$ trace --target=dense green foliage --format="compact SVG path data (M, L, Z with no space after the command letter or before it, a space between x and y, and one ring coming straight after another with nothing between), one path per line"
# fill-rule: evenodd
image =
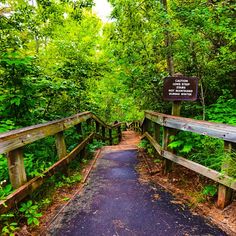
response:
M188 1L178 0L167 1L168 7L166 12L162 0L109 0L113 8L111 15L112 21L104 23L92 12L93 0L88 0L1 0L0 5L0 133L6 131L71 115L86 110L92 111L107 122L139 120L143 118L143 110L148 109L170 114L171 103L162 101L163 78L168 75L167 55L173 54L174 70L185 75L200 77L199 98L196 102L182 102L182 116L236 125L236 76L235 59L236 55L235 2L230 0L222 1L192 0ZM189 133L182 132L172 139L171 147L176 149L180 154L209 167L219 170L224 158L223 151L223 142ZM25 164L28 178L38 175L57 160L54 137L50 137L25 147ZM0 199L4 198L11 190L7 169L7 161L4 155L0 155L0 181L7 180L0 184ZM66 135L68 151L73 149L81 137L73 130L67 130ZM167 47L166 40L167 32L171 42ZM32 222L37 223L37 218L32 218Z
M162 89L163 79L166 75L167 68L166 61L166 56L169 50L173 53L175 71L187 75L196 76L200 78L200 85L199 101L191 104L186 104L183 109L184 116L195 116L202 113L202 105L210 105L216 102L226 88L235 97L236 86L235 73L235 19L234 17L235 5L232 1L207 1L203 0L189 1L174 0L169 2L168 12L165 11L163 6L162 1L151 0L147 1L135 0L110 0L114 7L112 15L116 20L110 34L111 40L115 46L113 51L119 63L123 68L121 72L124 79L133 93L138 103L142 108L169 112L170 106L162 101ZM165 42L166 32L170 32L172 44L167 48Z
M200 84L199 101L192 103L184 103L182 111L184 116L201 117L203 112L206 119L211 119L212 104L216 104L219 97L226 93L231 97L231 101L226 104L229 110L235 102L235 93L236 89L235 78L235 20L234 16L235 4L230 1L214 2L199 0L186 3L180 0L169 1L167 13L164 9L162 1L150 0L146 1L136 0L110 0L114 10L111 15L113 21L105 24L90 11L93 4L91 0L66 1L37 1L33 6L25 0L5 1L0 6L0 81L1 85L0 98L1 104L0 108L1 114L0 128L2 132L11 129L71 115L79 111L92 110L108 121L121 120L131 120L143 117L141 110L148 109L156 110L168 113L170 108L170 104L162 101L162 91L163 77L168 76L167 69L166 56L169 51L173 54L175 71L186 75L197 76L201 79ZM172 44L167 48L165 43L166 32L170 32ZM230 124L236 116L233 111Z

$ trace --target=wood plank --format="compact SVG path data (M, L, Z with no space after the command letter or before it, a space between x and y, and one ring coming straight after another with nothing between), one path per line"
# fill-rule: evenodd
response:
M233 190L225 186L220 184L218 188L218 193L217 206L218 208L223 209L232 202L233 198ZM232 152L232 143L225 141L224 144L224 148L226 155L226 157L230 157L230 153ZM228 169L230 165L230 158L227 159L229 160L225 160L224 163L221 168L224 173L226 174L228 173Z
M80 113L70 117L63 119L42 124L19 129L4 133L0 134L0 154L9 152L10 151L26 145L31 143L37 140L44 138L48 136L54 135L57 133L74 126L92 117L92 113L88 112L83 112L85 113Z
M99 123L100 123L100 125L106 128L110 128L108 129L113 128L115 128L122 125L123 123L124 122L119 122L116 124L112 125L108 125L96 116L97 115L92 114L92 118Z
M8 153L8 168L10 180L11 184L14 189L16 189L23 185L23 184L27 182L26 174L24 164L23 152L22 148L18 148L18 149L12 151Z
M142 137L142 139L146 137L157 151L162 156L165 158L185 167L196 172L197 173L202 175L213 180L214 181L219 183L232 189L236 190L236 179L233 178L229 176L223 174L211 169L199 164L192 161L176 155L168 151L163 150L161 147L150 134L145 133Z
M93 139L94 135L94 133L92 133L85 139L74 149L65 157L54 164L52 166L42 173L42 175L34 178L19 188L14 192L11 194L7 196L5 200L0 201L0 213L4 213L6 212L13 207L27 196L44 183L46 179L59 171L65 167L69 161L76 157L85 146Z
M205 121L201 121L188 118L179 117L175 116L167 115L155 112L149 111L145 111L145 117L150 120L163 126L180 130L194 132L192 133L197 133L202 135L209 136L222 139L228 141L232 142L236 142L236 126L228 125L224 124Z
M145 118L142 123L142 133L145 133L147 131L148 127L148 122L147 124L148 120L148 119Z
M154 139L158 142L156 143L160 143L160 125L156 123L154 123Z
M163 140L162 145L163 143L163 150L165 150L173 153L173 150L169 147L168 146L170 143L170 138L173 134L174 136L174 130L166 127L164 127ZM172 164L173 164L170 160L166 159L164 159L163 162L163 173L166 174L170 172L172 170L173 166Z
M141 136L141 140L147 138L156 150L161 157L162 153L162 149L163 150L161 146L156 142L155 138L150 135L150 134L146 132Z
M104 126L102 126L102 135L104 141L106 138L106 131Z
M67 154L67 152L64 136L63 131L60 132L55 135L56 141L56 145L58 157L60 159L64 158Z
M100 129L100 123L96 121L95 123L96 125L96 133L99 133Z

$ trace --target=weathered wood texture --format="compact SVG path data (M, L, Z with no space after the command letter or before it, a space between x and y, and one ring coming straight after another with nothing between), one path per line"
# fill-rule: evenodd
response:
M72 127L92 117L92 113L88 112L84 112L67 118L42 124L19 129L4 133L0 134L0 154L2 153L6 153L10 151L26 145L40 139L50 136L67 129Z
M118 127L122 125L122 123L118 123L112 126L106 124L92 113L90 112L83 112L67 118L50 122L44 124L36 125L28 127L7 132L0 134L0 154L9 152L9 151L25 146L25 145L46 137L50 136L65 130L79 124L80 123L92 118L100 123L101 126L109 128L114 128Z
M141 132L142 131L140 125L140 121L134 121L129 123L127 123L129 122L125 123L127 128L131 130L133 130L137 132Z
M225 186L220 184L218 188L218 194L217 205L220 209L224 209L227 205L231 203L233 199L233 193L232 189L229 188ZM224 144L224 148L226 155L224 156L229 157L230 155L230 154L232 151L233 144L230 142L225 141ZM228 169L230 165L230 158L227 159L229 160L225 160L225 162L222 166L222 171L226 174L228 173Z
M11 194L4 200L0 201L0 213L4 213L6 212L13 207L40 186L44 183L46 179L66 167L69 161L70 161L78 155L82 149L84 149L87 144L93 139L95 133L91 133L88 137L81 142L76 148L71 151L68 155L61 159L45 171L43 172L41 176L36 177L32 179L28 182L23 185Z
M95 123L96 125L96 133L99 133L100 129L100 125L99 122L96 121Z
M175 132L171 129L166 127L164 127L163 140L163 150L170 151L168 152L173 152L173 150L169 147L168 146L170 142L170 138L174 133ZM172 161L171 161L168 159L164 159L163 164L163 173L165 174L169 173L172 169Z
M74 149L71 153L67 155L66 146L63 131L76 125L76 131L82 134L82 129L81 122L87 121L87 125L92 125L94 119L96 124L96 132L100 133L98 128L102 127L102 138L99 134L98 137L104 140L109 140L111 144L113 139L118 137L112 137L112 129L118 129L120 130L122 123L118 123L114 125L107 125L93 114L90 112L83 112L67 118L50 122L43 124L28 127L4 133L0 134L0 153L8 153L8 165L10 178L13 188L18 188L15 192L7 197L6 201L0 201L0 212L4 203L8 204L4 211L12 207L16 203L23 199L26 196L43 183L44 179L50 176L54 173L63 168L62 171L66 170L65 166L67 166L68 162L80 152L85 149L85 145L89 142L91 142L95 134L93 133ZM24 165L22 147L35 141L52 135L55 135L58 156L60 160L46 171L42 173L43 177L37 177L26 183L27 180ZM108 128L110 133L109 138L105 138L105 129ZM120 131L119 137L120 139L121 132Z
M196 172L219 183L232 189L236 190L236 180L229 176L223 174L199 164L182 157L176 155L168 151L164 150L163 149L150 134L146 132L140 139L147 138L149 141L160 155L167 159L172 161L183 166Z
M202 135L209 136L222 139L226 141L232 142L236 142L236 126L234 126L223 124L204 121L200 121L188 118L179 117L175 116L167 115L155 112L150 111L146 111L145 114L146 119L148 119L156 123L166 127L173 128L179 130L188 131L200 134Z
M12 151L8 153L8 167L10 179L12 186L15 189L21 186L27 181L26 174L24 166L23 152L22 148L18 148L18 149Z
M67 153L65 141L63 131L60 132L55 135L56 141L56 146L57 150L58 158L61 159L66 156Z
M102 128L102 136L105 141L106 138L106 131L104 125Z
M113 125L108 125L100 119L95 115L91 113L92 114L92 118L99 123L100 123L100 125L106 128L115 128L120 126L124 123L123 122L119 122Z
M154 128L153 126L154 130L154 139L158 142L156 143L160 143L160 125L155 123L154 124Z
M213 170L181 157L179 157L173 153L173 151L168 146L169 142L169 138L171 135L175 135L178 130L187 131L203 135L221 139L225 140L225 153L230 153L233 145L234 147L236 140L236 126L229 125L204 121L200 121L192 119L175 116L168 115L150 111L145 111L145 120L144 126L147 122L146 120L148 120L165 127L164 128L163 143L163 148L161 156L165 158L163 163L164 167L163 171L166 173L171 169L171 161L175 162L211 179L219 183L218 195L218 199L217 203L218 207L222 209L226 206L232 201L233 193L232 189L236 190L236 180L227 175L227 170L228 166L223 166L222 169L224 175L218 172ZM177 107L175 108L172 107L174 110L175 115L179 115L179 111ZM144 131L149 129L145 128Z

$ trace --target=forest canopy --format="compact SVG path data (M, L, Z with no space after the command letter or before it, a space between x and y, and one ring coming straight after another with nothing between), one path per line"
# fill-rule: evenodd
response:
M2 132L20 127L68 116L82 111L89 110L100 116L106 121L110 122L115 120L126 121L141 119L145 109L154 110L170 114L171 103L162 101L163 80L168 74L167 55L171 54L173 58L174 70L188 76L196 76L200 79L199 98L196 102L187 102L182 104L182 116L211 120L235 125L236 121L235 38L235 12L236 6L234 1L213 1L199 0L189 1L175 0L169 1L145 0L110 0L113 10L111 14L111 21L105 23L100 20L92 10L94 4L92 0L65 1L61 0L39 0L35 1L21 0L6 0L0 2L0 79L1 86L0 95L0 131ZM167 31L170 37L170 44L166 46L166 37Z

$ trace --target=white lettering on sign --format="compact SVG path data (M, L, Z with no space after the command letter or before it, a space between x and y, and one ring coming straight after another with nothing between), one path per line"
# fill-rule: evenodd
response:
M171 95L179 96L181 94L179 93L175 93L177 92L173 93L168 93Z
M186 79L175 79L175 82L178 83L178 82L185 83L183 82L187 83L190 82Z
M173 101L182 100L189 101L193 101L197 99L197 95L198 79L195 77L187 77L181 76L183 77L166 77L164 81L164 83L163 96L165 100Z

